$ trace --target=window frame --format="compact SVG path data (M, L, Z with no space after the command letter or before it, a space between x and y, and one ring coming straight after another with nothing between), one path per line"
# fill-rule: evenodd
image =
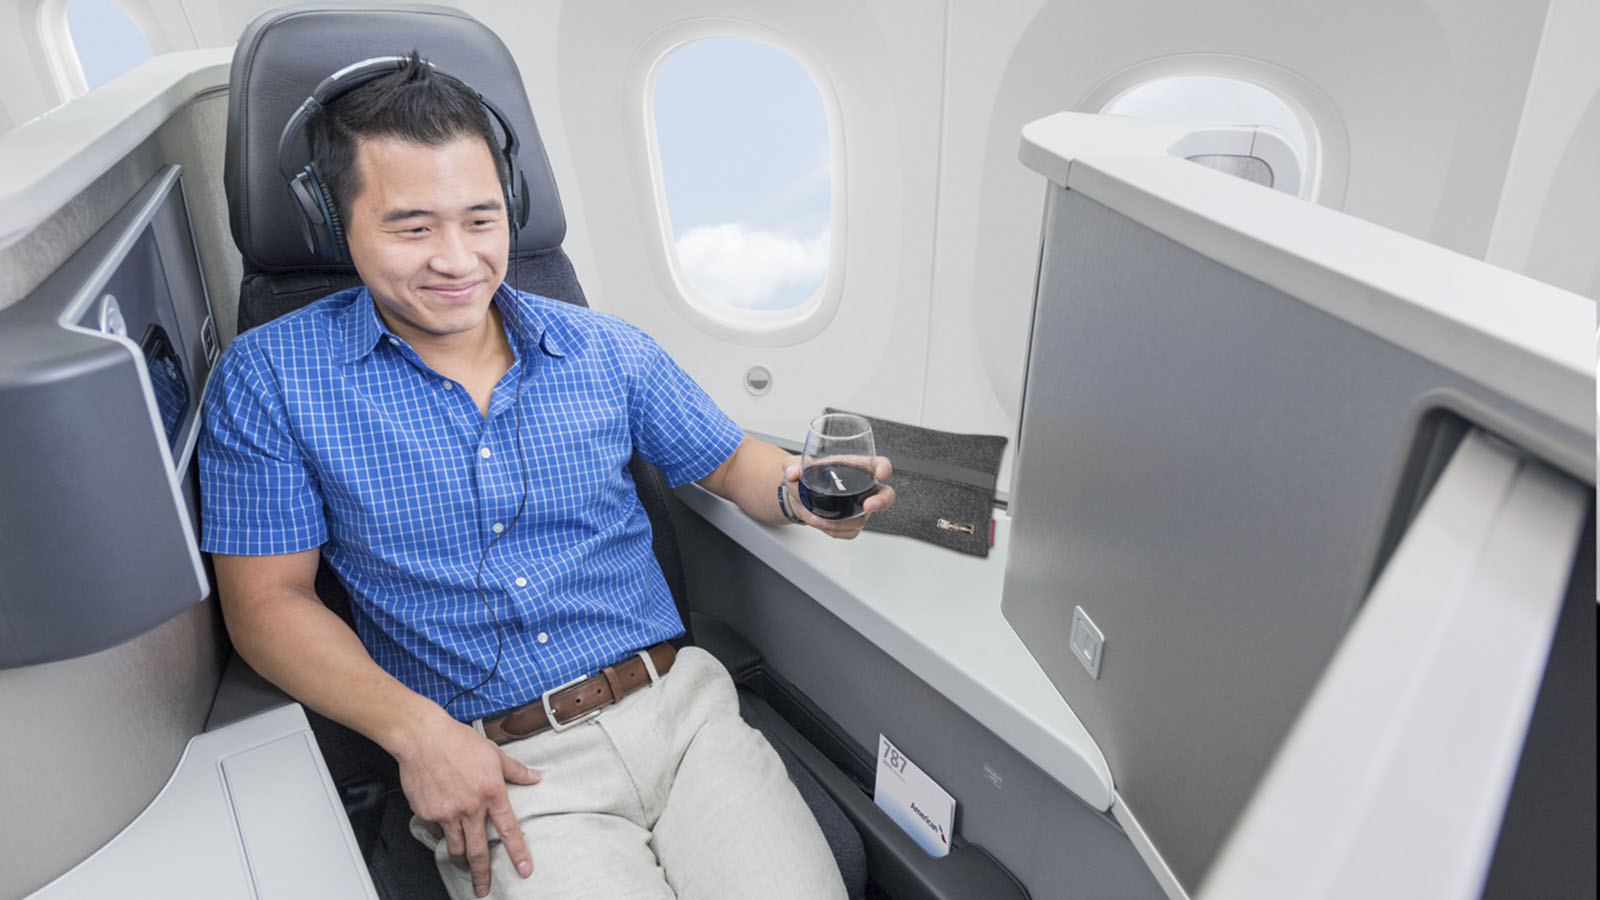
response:
M637 51L630 86L641 104L646 173L655 210L655 264L664 293L676 311L702 331L716 338L752 346L786 346L801 343L824 330L837 313L843 292L847 234L845 149L843 119L834 89L806 49L783 34L746 21L700 19L671 26L652 35ZM665 62L680 49L699 40L728 38L757 41L785 53L809 75L823 105L828 127L830 176L828 269L818 290L806 301L787 310L755 310L736 308L706 294L693 283L679 260L666 193L655 120L655 82Z
M1349 165L1349 144L1343 121L1331 98L1313 83L1290 70L1262 60L1228 54L1194 53L1162 57L1132 64L1093 86L1074 108L1078 111L1099 114L1128 94L1151 83L1179 77L1210 77L1242 82L1265 90L1284 104L1299 122L1306 142L1306 157L1301 162L1300 198L1338 209L1344 201Z
M68 26L66 11L71 0L42 0L39 6L36 22L39 40L44 49L52 84L55 90L54 106L58 106L88 92L87 80Z
M56 90L55 105L60 105L88 93L91 89L80 56L73 39L67 13L73 0L42 0L38 8L37 27L40 43L45 49L52 82ZM162 53L151 38L147 23L141 22L142 16L118 0L106 0L124 16L144 40L154 59Z

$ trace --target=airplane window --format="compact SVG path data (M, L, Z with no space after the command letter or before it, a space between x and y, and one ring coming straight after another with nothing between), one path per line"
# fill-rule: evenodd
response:
M832 181L828 117L820 91L805 67L783 50L755 40L710 37L683 45L662 62L654 81L653 114L659 164L678 271L701 296L689 299L742 310L793 310L818 296L828 276Z
M68 29L88 87L92 89L153 56L153 51L149 42L128 14L114 0L71 0L66 11Z
M1113 99L1102 111L1109 114L1205 122L1233 125L1265 125L1276 129L1286 137L1302 162L1308 160L1306 133L1299 117L1279 96L1264 87L1235 79L1215 76L1174 76L1145 82Z

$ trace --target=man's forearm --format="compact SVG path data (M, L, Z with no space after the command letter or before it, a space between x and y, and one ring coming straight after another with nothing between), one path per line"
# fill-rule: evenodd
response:
M781 525L788 522L778 503L777 491L785 482L785 466L798 463L798 457L770 443L746 437L726 463L699 483L713 492L736 503L745 514L766 524ZM798 499L791 494L788 502L795 503Z
M492 822L520 876L529 876L532 862L506 793L506 781L530 786L539 780L539 774L511 758L471 727L455 721L439 705L405 687L375 663L351 629L317 600L313 586L319 551L312 550L267 557L215 556L219 595L229 630L241 655L264 676L313 709L371 738L398 760L401 787L417 818L435 835L444 838L449 853L465 868L470 867L476 893L487 894L490 882L485 822Z
M286 588L222 605L232 640L244 659L263 676L312 709L363 734L398 758L410 750L409 743L430 718L444 714L436 704L412 691L375 663L352 630L316 598Z

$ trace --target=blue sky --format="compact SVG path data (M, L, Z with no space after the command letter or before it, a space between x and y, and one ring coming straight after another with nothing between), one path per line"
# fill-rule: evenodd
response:
M675 51L663 64L654 87L656 134L672 229L685 273L703 291L731 305L752 308L789 308L809 299L825 278L830 214L829 140L826 112L818 89L802 65L780 49L755 41L719 38L695 41Z
M153 55L150 45L126 13L111 0L71 0L67 8L68 27L88 84L91 89L147 59Z

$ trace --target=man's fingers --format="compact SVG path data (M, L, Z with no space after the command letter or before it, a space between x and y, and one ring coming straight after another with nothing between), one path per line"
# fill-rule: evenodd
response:
M517 872L521 877L526 878L532 874L533 866L530 854L516 818L510 807L507 799L503 798L490 808L490 819Z
M876 493L866 499L863 504L863 508L869 513L880 511L894 504L897 495L893 488L885 484L880 484Z
M505 780L516 784L529 785L538 783L542 777L541 773L516 761L502 751L500 751L502 773Z
M449 857L458 868L464 871L468 868L465 850L465 841L460 827L452 823L447 827L442 827L436 823L430 823L430 830L437 828L443 832Z
M469 817L462 822L466 851L466 858L476 896L481 897L487 896L490 883L489 856L486 833L482 822Z
M891 461L886 457L879 457L875 458L875 476L880 482L893 476L893 467Z

